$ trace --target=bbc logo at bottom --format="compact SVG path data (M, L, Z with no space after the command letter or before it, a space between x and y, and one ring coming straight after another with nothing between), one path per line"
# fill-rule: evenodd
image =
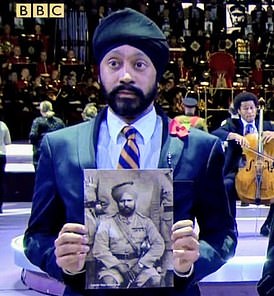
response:
M16 17L19 18L64 18L64 3L17 3L16 6Z

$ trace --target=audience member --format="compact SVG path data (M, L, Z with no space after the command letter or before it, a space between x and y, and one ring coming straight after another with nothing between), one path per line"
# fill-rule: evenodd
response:
M252 31L256 39L263 36L266 28L267 16L267 14L265 10L262 5L261 1L258 1L258 2L255 7L251 12Z
M95 117L96 117L96 116L98 112L95 104L93 103L88 103L85 107L81 115L82 115L82 119L85 121L87 121Z
M200 8L198 6L198 1L196 0L192 0L192 4L189 8L189 16L188 29L191 30L191 35L194 36L201 36L204 30L204 11Z
M60 118L56 117L54 112L52 106L51 102L47 101L42 101L44 102L41 102L39 107L41 116L38 117L34 119L32 124L31 129L29 136L30 143L33 145L33 164L36 170L37 167L40 155L40 145L43 138L46 133L54 131L65 127L64 123Z

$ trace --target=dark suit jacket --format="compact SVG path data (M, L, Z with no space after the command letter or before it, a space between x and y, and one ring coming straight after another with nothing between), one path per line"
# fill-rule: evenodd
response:
M199 290L196 283L207 275L215 271L225 263L227 259L234 255L237 241L234 226L234 221L229 212L228 202L223 183L222 171L224 158L220 141L217 137L213 136L194 128L190 130L190 134L182 140L176 137L172 137L168 132L168 118L162 113L163 126L162 145L158 168L168 168L167 158L169 153L171 154L171 165L174 170L174 221L181 219L197 219L200 229L200 258L195 264L193 275L187 279L175 277L175 288L168 288L167 295L199 295ZM57 265L54 253L54 242L62 226L67 222L84 224L83 181L83 168L96 168L96 154L99 126L106 113L105 109L93 120L50 133L45 136L41 145L41 157L37 172L33 201L32 212L24 238L25 252L30 261L55 278L66 283L68 287L66 295L78 295L70 290L73 286L78 292L84 288L84 275L72 276L66 276ZM116 290L98 291L91 291L91 295L127 295L127 291ZM133 296L147 293L151 296L156 295L160 290L138 290L130 291ZM89 295L88 290L79 295Z
M268 247L267 252L267 260L264 265L262 277L258 283L258 291L260 296L274 296L274 219L272 219L272 226L270 234Z
M224 170L224 174L225 176L232 173L236 173L238 171L239 163L240 160L242 155L242 149L240 145L238 144L233 140L234 141L228 141L228 146L226 150ZM241 120L239 119L233 119L229 118L224 125L221 126L217 129L212 132L212 134L218 137L223 141L227 140L228 135L230 132L237 133L241 135L243 135L243 124ZM263 125L263 129L264 131L268 130L270 131L274 131L274 125L269 121L264 121ZM258 129L258 121L256 121L255 124Z

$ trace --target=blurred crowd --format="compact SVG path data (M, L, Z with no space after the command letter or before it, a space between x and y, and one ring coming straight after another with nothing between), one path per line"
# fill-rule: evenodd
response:
M66 12L76 11L76 16L83 13L87 22L88 38L84 49L88 53L82 61L78 49L84 45L80 42L74 42L62 33L66 29L54 19L17 19L14 14L15 1L0 2L1 29L0 34L0 99L1 117L9 127L14 140L27 139L32 120L39 114L39 103L45 99L51 102L56 113L68 126L83 120L82 115L85 106L90 103L99 111L106 104L100 94L100 86L98 82L98 70L93 61L91 47L88 41L93 33L94 29L101 19L113 11L126 6L136 9L147 15L157 23L167 37L170 47L170 63L159 85L159 96L157 101L171 117L182 113L183 108L182 100L189 91L196 91L198 101L198 111L204 116L207 108L218 109L228 109L235 94L245 88L266 98L269 110L274 109L274 35L273 31L274 15L274 4L270 1L261 2L257 1L226 1L199 1L193 0L188 2L159 0L116 0L94 0L90 1L78 0L66 1ZM68 22L66 26L73 25Z

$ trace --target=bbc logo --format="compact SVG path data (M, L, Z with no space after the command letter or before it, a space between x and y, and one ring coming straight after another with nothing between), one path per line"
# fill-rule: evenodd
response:
M64 3L23 3L17 3L16 6L16 17L19 18L64 18Z

